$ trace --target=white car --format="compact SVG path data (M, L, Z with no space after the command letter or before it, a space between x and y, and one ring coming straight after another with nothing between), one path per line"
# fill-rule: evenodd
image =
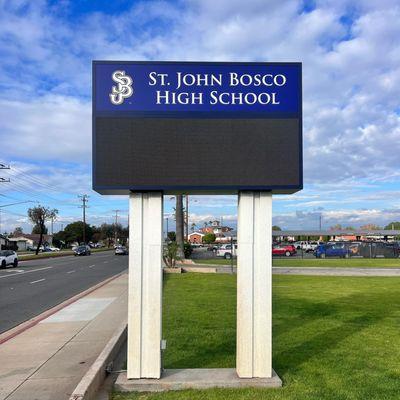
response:
M0 268L5 269L8 265L12 265L13 267L17 267L18 265L18 258L17 253L11 250L2 250L4 251L0 251Z
M295 242L294 245L298 251L300 249L306 252L311 252L315 250L318 246L318 242L314 241L297 241L299 242Z
M47 246L49 247L45 247L51 251L56 251L54 252L59 251L60 251L60 248L55 247L51 246Z
M233 247L233 252L232 249L232 245L230 244L223 244L216 252L216 256L219 257L223 257L226 259L232 259L232 253L234 257L235 256L237 255L237 244L234 244Z

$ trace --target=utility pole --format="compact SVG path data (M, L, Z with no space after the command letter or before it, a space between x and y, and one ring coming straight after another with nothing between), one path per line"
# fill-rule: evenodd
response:
M185 231L186 241L188 241L189 229L189 196L186 194L185 198L186 202L186 207L185 224L186 224Z
M320 213L319 218L319 229L321 232L322 228L322 213Z
M86 222L86 208L88 207L87 204L89 196L85 194L81 195L78 195L78 198L80 198L82 202L82 206L78 206L83 209L83 243L86 244Z
M115 211L115 218L114 235L114 245L118 244L117 243L117 231L118 217L118 213L122 210L113 210L114 213Z

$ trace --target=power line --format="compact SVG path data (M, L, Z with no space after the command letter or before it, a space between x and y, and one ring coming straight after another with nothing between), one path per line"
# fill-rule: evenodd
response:
M34 201L28 201L30 200L26 201L25 201L13 203L2 205L0 205L0 233L1 233L2 215L2 208L11 206L16 205L27 203L31 203ZM25 218L25 215L18 214L10 212L8 213L13 214L20 216L24 216Z
M10 169L10 166L9 165L5 165L4 163L0 163L0 170ZM0 183L10 182L10 179L5 179L7 178L0 177Z

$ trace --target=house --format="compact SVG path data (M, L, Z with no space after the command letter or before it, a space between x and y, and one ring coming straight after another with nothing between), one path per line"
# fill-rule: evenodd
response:
M225 232L216 234L216 239L215 241L219 243L226 243L237 242L237 232L233 230L232 230Z
M18 251L25 251L29 249L30 248L36 248L39 242L40 236L39 234L23 234L22 236L10 238L8 240L11 244L15 244L17 248ZM52 245L52 235L43 235L43 238L42 245Z
M202 243L202 240L204 236L204 233L197 231L193 232L188 235L188 241L191 243Z
M209 226L202 227L204 228L199 229L199 231L205 234L209 233L213 233L217 236L222 233L228 232L234 229L231 228L226 226L222 226L218 220L215 220L214 222L213 220Z
M8 241L8 238L5 236L0 234L0 250L7 249L5 248L9 245Z

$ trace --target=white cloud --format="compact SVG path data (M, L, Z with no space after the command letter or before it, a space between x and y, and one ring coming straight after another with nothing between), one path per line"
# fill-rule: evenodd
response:
M62 162L80 163L89 164L91 160L90 156L91 150L91 112L90 103L76 98L57 95L48 95L37 99L28 101L0 99L0 121L2 157L9 159L22 158L30 160L56 160Z

